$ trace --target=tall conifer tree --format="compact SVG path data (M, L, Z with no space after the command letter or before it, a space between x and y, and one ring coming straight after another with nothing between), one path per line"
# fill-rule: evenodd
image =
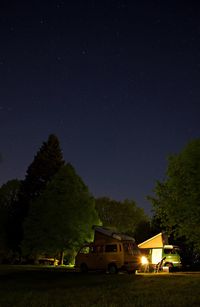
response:
M44 142L40 149L37 153L33 161L28 168L25 179L23 183L23 192L30 201L38 197L42 193L45 188L47 184L52 178L59 170L64 163L63 157L58 138L55 135L51 134L46 142Z
M13 249L20 252L20 244L23 237L23 224L24 220L28 214L31 202L35 201L41 195L45 189L48 183L54 176L64 164L64 161L58 138L54 134L50 134L46 143L45 141L35 156L33 161L28 168L26 174L24 181L22 183L19 195L19 199L15 207L15 213L13 217L12 230L12 241Z

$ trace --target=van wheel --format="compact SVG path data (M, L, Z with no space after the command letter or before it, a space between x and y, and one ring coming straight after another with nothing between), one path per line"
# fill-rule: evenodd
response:
M111 274L117 274L118 272L118 270L115 264L110 264L108 267L108 272Z
M80 267L81 274L82 273L87 273L88 272L88 268L86 264L84 263L82 263Z
M171 272L173 269L174 268L172 263L167 263L169 262L166 263L163 265L169 268L169 272Z
M137 273L136 272L135 268L134 270L127 270L127 272L129 275Z

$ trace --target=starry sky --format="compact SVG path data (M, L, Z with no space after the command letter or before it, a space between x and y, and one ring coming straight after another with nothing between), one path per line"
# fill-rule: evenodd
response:
M14 178L23 179L27 169L43 142L47 140L50 133L56 134L59 139L65 160L73 165L95 197L107 196L117 200L132 199L150 215L152 205L144 198L152 193L156 180L163 180L167 166L167 158L170 154L177 153L191 140L200 137L200 6L199 1L128 1L124 0L56 1L14 1L0 1L0 185Z

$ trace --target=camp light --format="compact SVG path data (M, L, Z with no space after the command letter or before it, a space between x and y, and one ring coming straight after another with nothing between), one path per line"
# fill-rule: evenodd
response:
M143 256L141 258L141 264L143 265L147 265L148 264L148 260L147 257Z

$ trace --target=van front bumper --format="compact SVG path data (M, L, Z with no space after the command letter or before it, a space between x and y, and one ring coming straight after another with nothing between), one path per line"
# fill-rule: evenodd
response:
M125 262L122 268L124 270L128 272L133 272L137 270L138 268L139 270L140 265L136 264L138 263L132 262Z

